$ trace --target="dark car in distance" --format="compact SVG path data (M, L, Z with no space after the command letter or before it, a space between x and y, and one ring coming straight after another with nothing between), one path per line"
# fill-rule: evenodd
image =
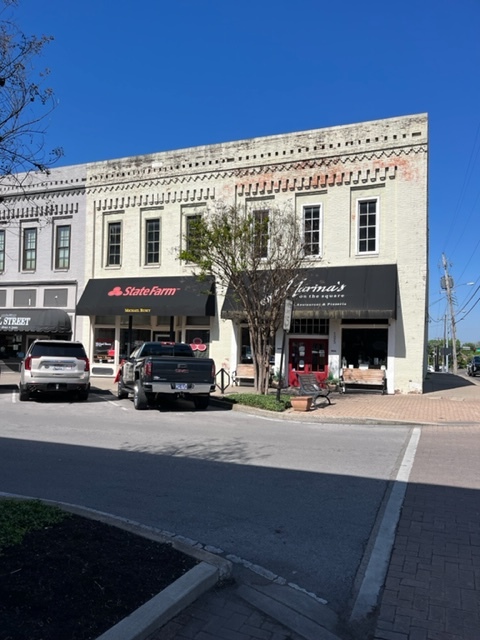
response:
M479 356L475 356L468 362L467 367L467 375L475 377L476 375L480 373L480 354Z

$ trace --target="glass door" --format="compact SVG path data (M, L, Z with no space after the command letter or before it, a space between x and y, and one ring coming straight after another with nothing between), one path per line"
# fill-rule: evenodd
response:
M288 362L289 382L290 386L298 386L297 373L315 373L317 380L320 382L326 379L328 375L328 340L324 339L309 338L307 339L290 339L289 344L289 358Z

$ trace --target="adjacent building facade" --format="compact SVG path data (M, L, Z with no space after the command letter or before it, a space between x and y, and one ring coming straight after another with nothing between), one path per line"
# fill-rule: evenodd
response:
M2 181L0 188L0 358L20 359L32 341L37 338L82 339L84 318L76 318L76 304L84 285L85 263L85 223L86 219L85 194L86 165L54 169L47 175L35 172L24 175L20 174Z
M284 373L293 384L297 371L314 372L319 379L338 374L343 366L385 368L389 393L421 393L425 370L428 243L427 183L428 179L428 122L426 113L382 120L132 157L63 169L71 176L84 173L81 192L67 196L77 200L77 211L70 210L72 229L84 271L58 271L56 227L69 226L53 215L49 244L42 259L46 272L33 271L42 303L50 302L46 289L67 288L65 312L71 316L74 336L86 343L92 362L92 375L115 375L120 360L141 340L173 339L191 343L199 356L214 357L217 367L233 373L238 363L248 362L251 356L248 330L229 295L216 288L213 280L199 283L193 274L193 266L178 260L179 251L188 240L189 224L220 203L250 208L256 216L268 217L285 206L294 211L305 242L305 265L298 283L287 293L294 301L293 319L286 341ZM33 270L25 271L26 235L18 245L18 256L0 274L0 302L8 310L14 308L14 289L26 289ZM280 367L283 331L279 331L275 347L275 367ZM21 237L31 219L16 215ZM46 283L54 277L55 287Z

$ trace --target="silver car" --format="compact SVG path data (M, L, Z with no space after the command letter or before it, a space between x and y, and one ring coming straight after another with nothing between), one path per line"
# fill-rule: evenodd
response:
M54 393L75 392L79 400L87 400L90 388L90 364L82 343L60 340L36 340L30 346L21 364L19 388L19 399L26 402L31 395L38 392L47 393Z

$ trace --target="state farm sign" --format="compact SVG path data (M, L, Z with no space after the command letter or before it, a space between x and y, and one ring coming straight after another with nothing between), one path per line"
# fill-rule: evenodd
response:
M108 292L108 296L129 296L133 297L140 296L173 296L182 289L175 287L162 287L155 285L151 287L139 287L129 286L124 289L120 286L116 286Z

